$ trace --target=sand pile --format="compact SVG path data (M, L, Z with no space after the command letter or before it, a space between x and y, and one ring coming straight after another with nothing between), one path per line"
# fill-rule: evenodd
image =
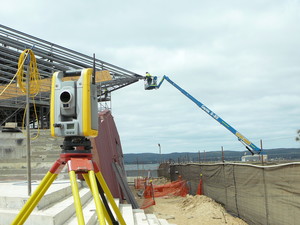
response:
M243 225L247 225L247 223L242 220L231 215L227 213L225 209L219 204L212 199L206 196L202 195L198 195L194 196L190 195L185 196L187 197L159 197L155 198L156 205L150 207L145 209L145 213L153 213L159 218L167 219L169 223L180 225ZM153 179L153 184L158 185L165 184L171 182L167 179L163 178L159 178L157 179ZM142 205L144 199L138 197L135 193L139 192L132 187L133 194L134 192L139 205Z
M205 196L194 196L188 195L185 197L180 197L158 198L155 199L157 205L149 207L145 212L156 214L157 217L167 219L169 223L173 223L179 225L221 225L225 224L232 225L248 225L244 221L238 218L234 217L227 213L225 209L221 205L217 203L212 199Z
M154 186L155 185L161 185L169 183L171 181L169 179L162 177L160 178L156 178L152 180Z

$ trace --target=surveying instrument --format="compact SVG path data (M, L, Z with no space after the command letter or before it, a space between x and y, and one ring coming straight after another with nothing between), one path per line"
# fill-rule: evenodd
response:
M87 137L96 137L98 133L97 96L95 80L95 65L94 68L80 70L60 72L54 72L52 79L51 96L50 109L51 135L55 137L59 136L64 138L62 149L59 159L54 163L52 167L47 173L30 198L29 198L12 223L12 225L23 225L29 216L63 168L67 165L69 174L77 220L79 225L85 224L76 176L76 174L81 174L86 182L91 191L95 203L98 220L100 225L110 224L115 225L126 225L126 224L102 175L96 163L92 160L91 143ZM108 200L117 218L115 220L107 201ZM80 77L76 80L72 79L75 77Z

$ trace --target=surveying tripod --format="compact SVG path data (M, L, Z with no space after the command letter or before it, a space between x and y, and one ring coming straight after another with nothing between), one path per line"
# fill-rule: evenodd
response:
M66 164L68 168L74 203L78 224L79 225L83 225L85 224L76 176L76 174L82 174L92 193L96 208L97 217L100 225L106 225L105 218L108 224L114 225L118 224L122 225L126 225L124 220L104 179L96 163L92 161L91 145L90 140L80 136L76 137L65 137L63 145L60 147L63 149L58 160L53 165L51 169L47 173L32 195L27 201L14 220L11 225L22 225L30 215L53 182ZM115 220L107 203L104 192L114 211L118 221ZM96 177L100 185L98 189ZM101 195L102 201L99 199Z

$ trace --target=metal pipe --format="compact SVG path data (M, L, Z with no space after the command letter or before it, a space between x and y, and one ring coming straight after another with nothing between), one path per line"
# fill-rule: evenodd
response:
M30 96L29 84L30 76L30 69L29 62L27 66L26 83L26 124L27 142L27 174L28 192L28 196L32 195L31 194L31 157L30 140L30 129L29 125L30 121L30 104L29 100ZM28 56L29 58L29 55Z

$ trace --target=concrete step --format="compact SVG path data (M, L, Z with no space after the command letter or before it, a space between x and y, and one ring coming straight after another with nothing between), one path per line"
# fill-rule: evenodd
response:
M97 215L95 206L94 202L95 201L91 198L87 204L83 207L83 212L85 223L87 225L96 225L98 220L97 219ZM78 223L76 215L76 213L72 218L65 223L67 225L77 225Z
M160 223L160 225L170 225L172 224L169 224L167 220L165 219L158 219ZM174 225L174 224L173 223L173 225Z
M153 214L146 214L145 215L144 210L140 209L133 209L134 225L176 225L174 224L169 224L167 220L163 219L161 219L157 218L157 216Z
M90 225L94 225L98 224L98 219L96 211L95 203L93 198L91 198L88 204L84 207L83 208L83 213L85 221L86 224ZM76 215L74 215L70 220L65 223L67 225L76 225L78 224ZM114 199L117 206L120 207L119 204L119 200L120 199L116 198ZM110 202L109 205L115 218L116 218L116 216L112 208ZM127 225L134 225L134 223L129 223L125 220ZM131 212L132 219L133 221L132 210ZM127 213L128 213L128 211L124 211ZM131 209L131 205L129 205L130 207ZM121 207L120 210L121 212Z
M10 181L27 180L27 169L26 167L24 168L2 168L0 171L0 181ZM42 180L53 164L54 163L45 163L43 167L39 166L37 168L33 168L31 171L31 179L32 181L37 180ZM57 179L59 179L68 178L68 174L67 167L63 167L65 168L59 174Z
M0 171L4 174L0 174L3 175L10 176L22 174L27 174L27 168L19 169L14 169L10 168L12 169L3 169ZM49 168L34 168L32 169L31 170L31 174L44 174L44 175L48 172Z
M157 217L153 214L146 214L146 215L149 225L161 225Z
M46 143L48 142L44 141L46 142L36 143L33 145L31 145L32 150L32 154L37 154L36 152L42 153L46 154L45 153L49 152L58 153L58 155L61 151L61 149L59 145L53 145L55 146L49 145L51 146L46 146Z
M116 215L109 201L108 202L108 198L107 200L108 204L113 215L115 219L117 219ZM118 208L120 208L120 202L119 198L114 198L114 200Z
M72 195L66 199L44 210L40 210L32 213L28 220L25 224L32 225L38 225L42 224L53 225L64 225L67 220L75 214L74 200ZM79 191L79 192L81 199L81 204L86 204L91 198L91 194L89 190L90 189L84 188Z
M35 225L39 224L48 225L73 225L77 224L77 219L75 211L73 198L69 180L60 181L56 180L50 187L30 216L24 225ZM18 213L28 198L27 193L27 183L23 181L24 182L18 182L0 183L0 225L10 224ZM131 204L120 204L119 199L115 199L115 201L127 225L170 225L165 219L158 219L154 214L145 214L143 209L132 209ZM95 204L90 191L87 187L80 190L81 202L86 225L94 225L98 223ZM31 186L33 191L38 186L38 181ZM116 219L114 211L112 210L112 211Z
M61 149L57 149L59 150L54 150L44 151L36 150L32 152L32 155L45 155L49 156L51 155L55 155L59 156L60 152L61 154Z
M140 209L133 209L133 211L134 221L135 225L150 225L146 216L144 212L144 210Z
M1 187L0 198L0 208L5 209L13 209L20 210L28 199L27 190L27 182L21 181L23 182L18 182L0 183ZM72 192L71 187L69 181L55 181L50 187L38 204L36 208L38 209L42 209L57 202L70 196ZM38 186L39 182L32 182L32 190L34 191L37 186Z
M56 152L50 153L44 152L46 153L37 152L39 153L33 153L31 156L31 162L34 163L44 163L46 162L53 163L58 159L61 152ZM25 156L24 157L20 157L17 159L0 159L0 168L6 167L7 165L7 163L19 165L17 164L22 163L24 164L27 163L27 160ZM14 165L10 165L10 167L14 167Z
M7 160L4 162L0 162L0 168L3 169L26 169L27 167L27 160L22 158L22 159L15 160L17 159L11 160ZM45 168L50 169L54 163L55 161L51 162L31 162L31 167L32 169L39 168Z
M75 214L75 210L74 205L73 196L70 197L61 201L49 208L41 210L37 210L33 211L24 224L27 225L38 225L42 224L49 225L64 225L67 220ZM0 209L0 224L10 224L19 212L19 210L5 209ZM80 190L81 201L83 205L84 204L91 199L91 195L88 189L84 188L84 189Z
M119 208L122 215L127 225L135 225L133 213L133 210L131 204L120 204Z
M27 174L25 173L21 173L23 174L6 175L0 175L0 182L11 181L23 181L27 179ZM31 179L32 181L41 180L43 179L46 173L42 173L44 174L32 174ZM65 173L60 173L57 178L57 180L63 180L68 179L69 176L67 172L63 172Z

